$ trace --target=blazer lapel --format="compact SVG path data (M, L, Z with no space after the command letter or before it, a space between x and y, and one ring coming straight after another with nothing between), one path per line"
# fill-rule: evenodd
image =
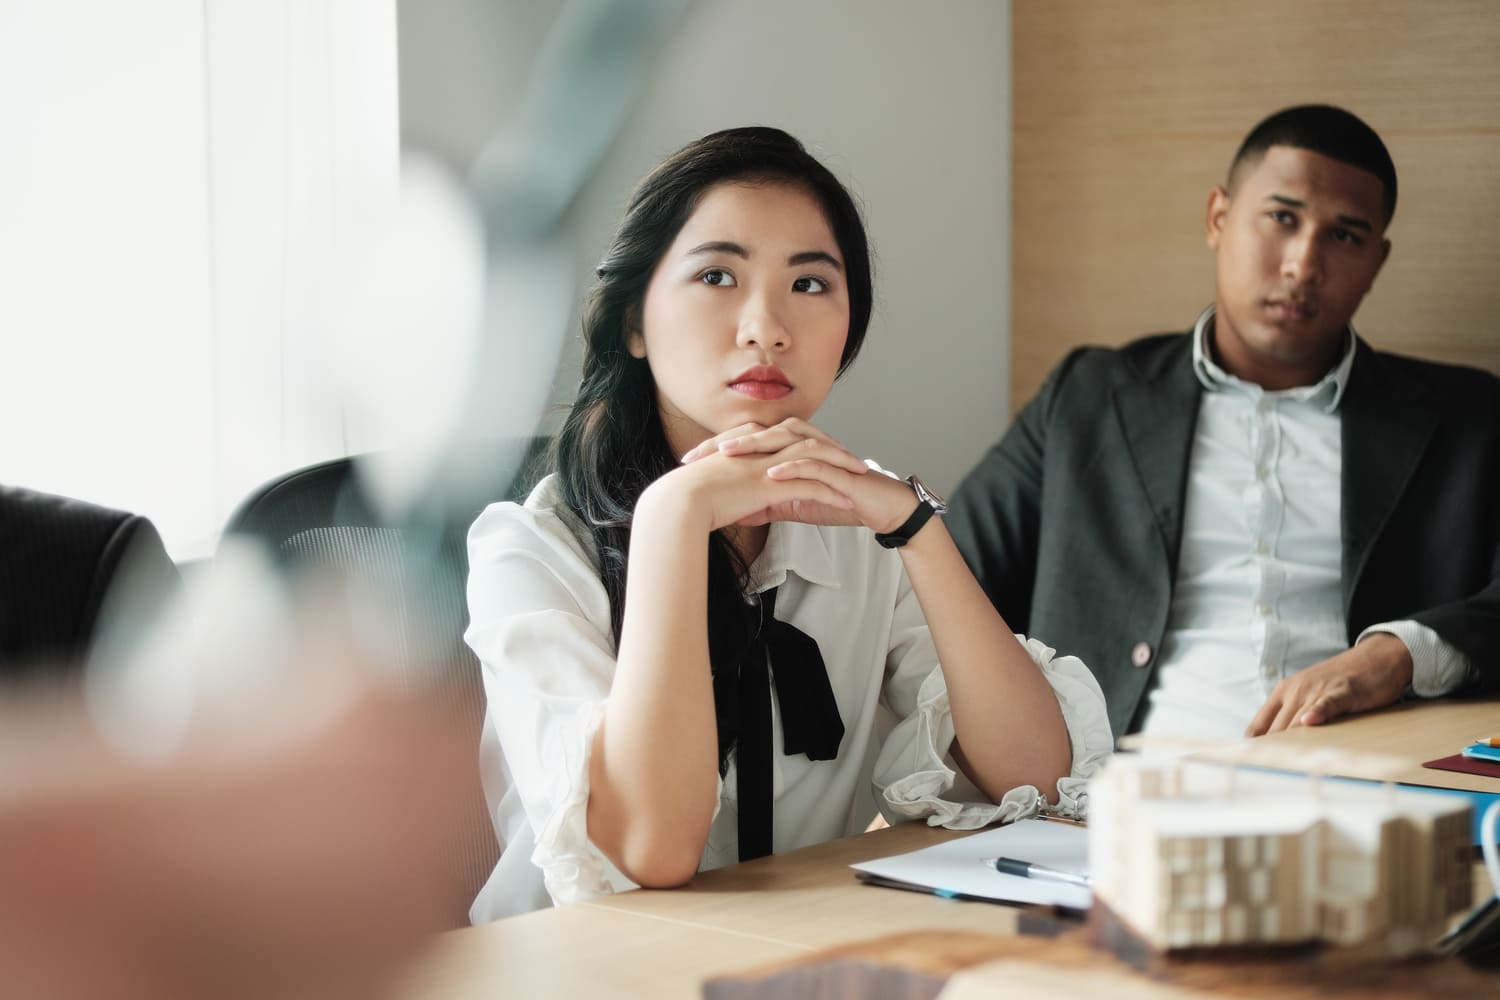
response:
M1434 434L1438 418L1435 408L1424 405L1425 386L1389 378L1379 356L1360 340L1347 391L1341 403L1343 592L1346 613L1369 552L1405 489Z
M1201 387L1192 371L1190 339L1185 337L1153 368L1141 369L1138 380L1118 386L1114 392L1114 406L1134 469L1159 528L1169 572L1175 571L1180 542L1186 479Z

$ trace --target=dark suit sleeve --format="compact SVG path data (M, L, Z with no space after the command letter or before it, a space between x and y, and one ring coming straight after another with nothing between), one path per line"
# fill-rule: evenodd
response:
M1468 600L1425 610L1411 616L1413 620L1430 627L1446 641L1464 652L1469 658L1473 672L1473 686L1467 689L1472 694L1500 689L1500 572L1489 585Z
M1478 458L1476 468L1483 471L1480 504L1488 535L1470 540L1479 554L1488 551L1488 582L1469 597L1427 608L1410 615L1412 619L1434 630L1444 640L1467 654L1473 670L1471 693L1488 692L1500 689L1500 417L1496 418L1497 427L1488 456Z
M1382 355L1355 375L1370 378L1374 389L1355 398L1356 382L1349 393L1358 407L1354 418L1382 433L1364 435L1374 440L1348 446L1359 448L1357 458L1346 449L1346 463L1355 463L1353 483L1376 478L1359 467L1387 462L1389 410L1402 419L1430 419L1432 428L1419 462L1403 480L1400 498L1384 516L1376 540L1369 547L1356 580L1349 621L1351 640L1368 626L1385 621L1412 619L1432 629L1446 642L1465 653L1476 673L1471 691L1500 690L1500 381L1486 372ZM1360 498L1346 494L1346 504L1357 504Z
M1082 350L1074 351L1051 373L1036 397L1021 410L1011 427L961 483L953 499L945 522L957 545L985 592L1013 630L1028 632L1037 567L1047 432L1052 406L1069 371Z

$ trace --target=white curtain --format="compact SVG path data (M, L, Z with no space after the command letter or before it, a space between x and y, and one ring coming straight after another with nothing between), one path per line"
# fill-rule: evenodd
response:
M0 480L132 510L153 518L177 559L208 554L230 509L259 482L299 465L345 452L345 415L316 375L321 331L312 297L370 217L396 196L399 170L395 0L3 0L0 11Z

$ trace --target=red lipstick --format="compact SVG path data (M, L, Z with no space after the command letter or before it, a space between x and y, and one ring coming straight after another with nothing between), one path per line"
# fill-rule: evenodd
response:
M753 366L739 374L730 382L729 387L734 391L752 398L763 400L774 400L783 398L793 390L790 381L778 366Z

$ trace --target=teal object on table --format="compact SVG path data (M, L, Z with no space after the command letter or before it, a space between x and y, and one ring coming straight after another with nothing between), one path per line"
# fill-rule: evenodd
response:
M1465 747L1461 752L1463 756L1478 759L1500 762L1500 748L1482 742L1478 742Z

